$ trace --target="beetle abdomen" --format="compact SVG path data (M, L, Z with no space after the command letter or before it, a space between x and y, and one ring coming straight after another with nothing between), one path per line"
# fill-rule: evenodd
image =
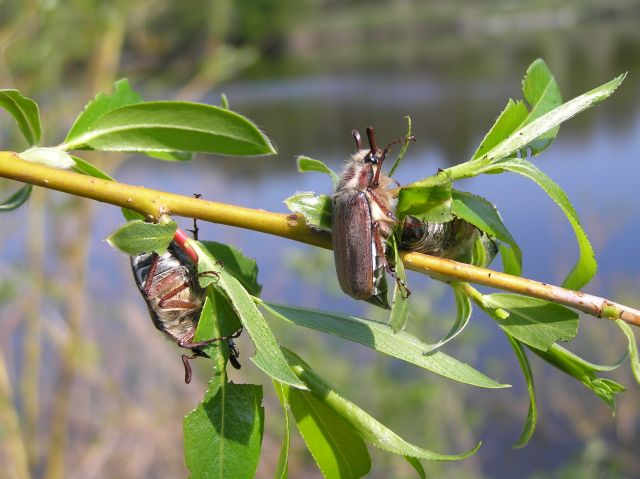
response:
M332 217L332 239L337 276L342 290L347 294L357 299L369 299L374 293L375 246L372 234L372 220L369 199L365 192L349 188L338 192L333 196Z

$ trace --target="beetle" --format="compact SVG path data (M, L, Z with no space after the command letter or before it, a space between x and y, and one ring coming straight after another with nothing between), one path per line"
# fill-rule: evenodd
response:
M394 141L381 150L376 147L374 128L368 127L366 131L370 149L362 148L360 133L356 130L352 131L357 151L346 164L332 198L332 242L336 271L341 289L352 298L371 301L375 304L388 308L384 286L385 272L394 273L386 259L385 248L387 239L397 223L395 212L397 197L390 189L396 182L382 172L382 165L393 144L410 141L415 141L415 137L404 137Z
M164 254L152 253L142 253L130 258L131 266L135 281L147 305L154 326L165 334L183 348L191 349L192 355L183 354L182 359L185 371L185 384L191 382L191 368L188 360L198 357L208 357L203 348L219 341L228 341L230 350L229 362L237 369L241 368L237 359L239 354L232 340L240 335L242 328L231 335L200 341L193 341L207 293L198 283L198 276L207 274L217 276L215 271L197 273L196 266L191 258L194 254L191 249L188 254L174 239Z

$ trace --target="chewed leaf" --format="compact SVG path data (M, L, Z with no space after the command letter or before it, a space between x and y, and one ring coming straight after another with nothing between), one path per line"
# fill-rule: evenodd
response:
M288 198L284 201L289 210L297 214L301 214L305 219L307 225L320 229L330 231L332 227L332 200L330 196L324 195L316 195L312 192L300 192Z
M506 243L510 246L512 263L506 263L510 265L511 273L520 273L522 262L522 254L518 245L505 226L495 206L485 199L479 196L470 193L452 190L452 212L458 217L463 219L472 224L482 231Z
M41 128L38 104L33 100L22 95L18 90L10 89L4 89L0 91L0 107L5 109L12 115L26 140L30 146L36 146L40 140Z
M65 149L91 149L107 151L174 152L201 152L234 155L262 155L276 153L274 148L267 137L252 123L241 115L219 107L196 103L167 101L130 104L108 111L91 123L88 130L59 146Z
M322 161L305 156L298 156L296 160L297 162L299 172L318 172L325 173L331 176L334 189L335 189L338 183L339 179L339 175L334 171L330 168Z
M498 294L484 295L484 305L489 308L505 310L509 313L507 317L496 319L497 324L507 333L522 342L532 347L545 351L558 341L571 341L577 333L578 327L578 314L562 305L535 298L513 294Z
M467 325L470 319L472 311L471 301L465 293L462 284L453 282L450 285L453 291L455 299L457 311L456 320L449 331L441 340L434 344L430 345L428 351L434 351L447 343L459 335Z
M173 238L175 232L177 228L177 224L173 221L163 224L147 223L140 220L134 220L127 223L119 228L107 238L107 242L113 247L129 255L133 256L138 254L155 252L161 254L165 252Z
M341 395L336 389L326 382L318 375L301 359L289 350L283 349L286 357L293 369L301 380L306 384L310 392L306 395L312 395L320 402L343 418L360 437L377 448L399 455L429 460L451 461L463 459L472 455L479 449L480 443L471 450L461 454L453 455L437 453L414 445L406 441L385 426L356 405Z
M492 388L510 387L499 383L464 363L439 351L429 352L429 346L407 332L401 331L396 333L387 325L379 322L342 314L282 305L262 301L256 299L262 307L278 318L305 327L331 334L352 341L359 343L383 353L423 368L436 374L464 383L479 387Z
M18 191L5 200L0 202L0 212L7 212L12 211L18 208L28 200L32 193L33 185L27 184L22 186Z

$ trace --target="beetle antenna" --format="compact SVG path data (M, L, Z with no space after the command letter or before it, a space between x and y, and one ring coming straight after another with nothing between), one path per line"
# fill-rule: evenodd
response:
M352 135L355 141L356 145L356 151L360 151L362 149L362 145L360 132L356 129L355 129L353 130L352 131Z
M375 138L375 133L373 128L371 127L367 127L366 130L367 135L370 147L370 155L375 156L377 152L377 148Z
M414 141L415 143L416 139L415 136L411 135L413 136L403 137L395 140L388 144L384 149L382 154L382 158L384 158L389 151L390 151L392 146L399 143L406 143L410 141Z

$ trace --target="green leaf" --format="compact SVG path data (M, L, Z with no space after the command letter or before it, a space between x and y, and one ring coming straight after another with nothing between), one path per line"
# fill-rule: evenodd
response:
M189 161L193 159L194 155L192 152L185 152L181 151L173 152L143 152L149 157L167 161Z
M223 92L221 95L221 108L226 109L224 110L229 110L229 102L227 97Z
M634 376L637 382L640 383L640 362L637 344L632 328L626 323L621 319L615 321L618 327L620 328L627 338L628 342L628 351L630 362L631 368Z
M193 342L201 341L224 336L230 336L240 328L241 324L228 302L227 298L221 293L214 288L209 288L207 296L198 320L197 328L194 335ZM229 349L228 342L224 341L218 341L201 349L213 360L216 366L216 370L215 374L226 376L225 368L229 355Z
M393 165L388 174L388 176L392 177L405 155L409 145L410 141L405 141L402 146L400 151ZM408 124L407 129L406 138L412 137L412 123L411 116L405 116Z
M211 255L221 262L223 268L237 279L250 294L255 296L259 296L261 291L261 285L257 282L258 272L258 266L255 260L247 256L239 249L233 246L211 241L203 241L201 242Z
M409 316L409 300L408 302L409 293L407 287L407 278L403 263L400 256L395 236L391 235L388 242L392 249L394 254L394 265L396 277L393 296L393 304L390 315L389 324L393 332L397 333L404 330Z
M562 209L570 223L579 245L579 259L563 282L563 286L569 289L579 290L593 278L597 270L597 265L592 247L580 223L577 213L562 188L544 173L529 161L522 159L508 159L494 164L495 168L514 172L530 179L537 183L558 206Z
M544 351L534 348L530 348L534 353L555 367L579 381L604 401L615 413L615 395L625 390L625 388L614 381L598 377L595 372L608 371L616 368L623 362L624 356L617 364L610 366L603 366L591 364L573 353L554 343L548 351Z
M287 198L284 202L289 210L297 214L301 214L305 219L307 225L321 229L330 231L332 227L332 201L330 196L326 195L321 195L317 196L312 192L301 192Z
M559 106L530 122L525 121L522 127L516 129L506 138L474 158L491 162L511 156L534 141L542 138L543 142L548 140L550 132L567 120L610 96L626 77L625 73L608 82ZM521 111L527 107L508 106L507 109ZM509 118L510 122L523 121L515 118ZM502 134L509 131L505 128Z
M439 351L432 352L425 354L430 347L414 336L403 331L394 334L391 328L385 324L379 322L346 315L271 303L256 299L262 307L278 318L301 326L331 334L352 341L359 343L383 353L423 368L439 375L464 383L480 387L491 388L509 387L509 385L501 384L479 372L470 366L455 359Z
M528 413L526 421L520 436L514 448L522 448L527 444L535 431L537 420L537 405L534 386L533 374L529 362L522 344L517 340L507 333L505 333L516 355L526 381L530 401Z
M435 176L428 177L405 186L400 189L397 208L397 214L401 218L407 215L412 215L424 221L444 223L453 219L451 212L451 199L452 183L450 178L445 173L440 173Z
M133 256L138 254L155 252L161 254L165 252L173 238L175 232L177 228L177 224L173 221L163 224L146 223L140 220L135 220L127 223L119 228L107 238L107 242L113 247L129 255Z
M325 478L360 478L369 472L371 467L371 460L365 443L352 426L330 407L307 391L300 391L288 388L289 404L299 430L308 448Z
M0 212L7 212L12 211L18 208L28 200L32 192L33 186L29 184L25 184L15 193L5 200L0 203Z
M288 387L276 381L273 381L274 387L280 403L282 407L285 423L285 431L275 475L274 474L275 479L287 479L288 475L288 461L290 446L290 432L289 415L288 411L289 407L288 392L290 391Z
M93 126L99 118L116 109L128 105L142 103L143 101L140 95L132 90L127 79L120 79L114 83L114 91L111 95L101 92L96 95L94 99L87 104L84 110L76 119L65 139L65 143L71 142L92 131L94 128Z
M23 160L55 168L64 169L68 169L73 167L75 163L69 154L62 150L57 148L41 147L33 147L17 154Z
M452 206L451 210L454 215L467 221L486 233L508 244L511 251L505 266L508 266L511 274L520 275L522 266L522 254L520 248L503 223L501 218L495 206L482 197L465 192L454 190L452 192Z
M240 115L218 107L202 104L183 102L160 101L127 105L107 112L94 121L89 130L60 146L65 149L90 149L110 151L168 152L183 151L214 153L233 155L255 155L272 154L276 151L266 136L261 133L255 125Z
M506 107L501 114L474 154L473 159L481 157L485 151L489 151L522 127L562 104L562 97L557 83L543 60L537 59L529 66L522 83L524 96L530 106L530 112L524 102L509 100ZM557 134L558 126L539 137L528 145L535 156L550 145Z
M110 181L115 181L115 179L102 170L98 168L94 165L76 156L71 155L72 158L76 164L71 169L76 172L82 174ZM122 213L127 221L139 220L143 220L146 218L142 214L127 208L121 208Z
M211 381L203 400L198 407L186 416L183 423L184 435L185 462L193 478L225 478L249 479L254 477L259 460L264 422L264 409L262 405L262 387L257 385L226 383L217 378Z
M564 306L536 298L513 294L492 294L483 296L484 305L489 308L502 309L509 313L507 317L496 317L497 324L507 333L522 342L532 347L545 351L549 349L556 341L571 341L577 333L578 327L578 314Z
M458 336L464 329L470 320L472 310L472 305L461 284L453 282L450 285L453 291L457 309L457 315L454 323L448 333L438 342L429 346L428 351L434 351Z
M205 287L211 283L225 294L252 340L255 347L255 354L251 359L255 365L272 378L295 387L304 388L304 384L294 375L284 358L277 342L264 317L256 306L252 298L239 281L229 272L223 266L221 270L214 257L207 250L202 244L196 241L192 241L188 244L195 250L198 256L198 272L219 271L217 278L213 278L209 275L203 275L200 279L201 286Z
M35 146L40 140L41 128L38 104L33 100L23 96L18 90L10 89L4 89L0 91L0 106L6 110L12 115L26 140L30 146Z
M414 458L410 456L404 456L405 460L416 470L416 472L420 478L421 479L426 479L426 474L424 468L418 459Z
M292 352L283 348L284 353L292 368L308 387L310 392L303 392L298 394L317 398L317 403L321 403L339 415L367 442L378 448L394 454L429 460L453 461L463 459L472 455L479 449L480 443L472 450L458 455L450 455L437 453L414 445L406 441L343 396L332 386L326 382L309 367L305 362Z
M299 172L319 172L327 174L331 176L334 189L335 189L339 181L339 177L337 173L330 168L322 161L305 156L298 156L296 160L297 162Z

